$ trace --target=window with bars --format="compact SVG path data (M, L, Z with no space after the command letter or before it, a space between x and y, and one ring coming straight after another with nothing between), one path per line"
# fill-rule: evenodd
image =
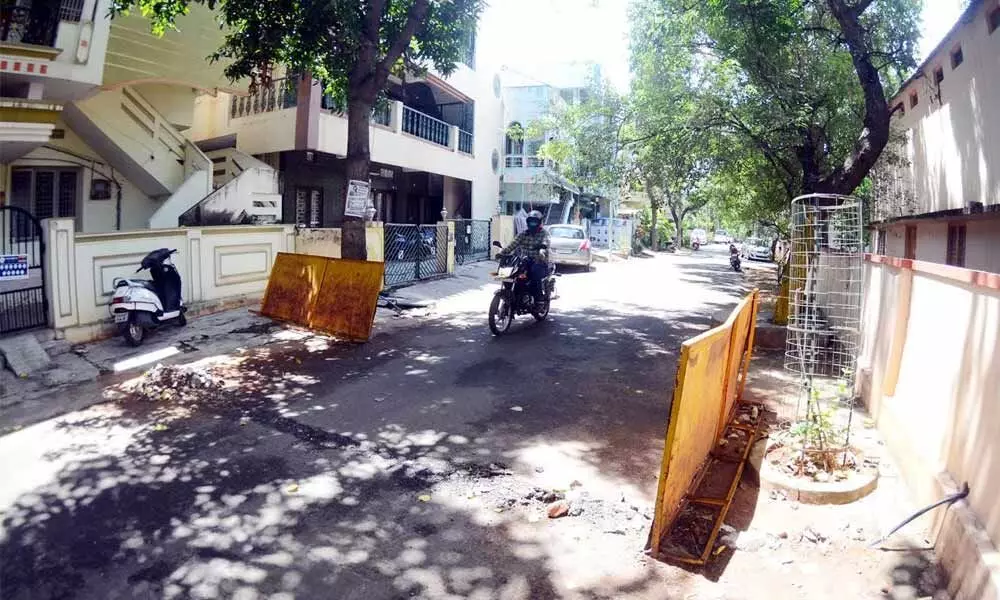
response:
M876 231L876 253L880 255L885 255L886 249L888 230L882 229Z
M964 268L966 255L966 224L955 224L948 227L947 254L946 263L950 265Z
M11 174L11 204L26 209L39 219L58 217L63 218L75 218L79 192L79 171L74 169L14 168Z
M62 0L60 4L59 17L61 21L75 22L79 22L81 18L84 1L82 0Z
M301 188L296 188L295 211L295 224L302 227L316 228L322 226L322 190L311 188Z

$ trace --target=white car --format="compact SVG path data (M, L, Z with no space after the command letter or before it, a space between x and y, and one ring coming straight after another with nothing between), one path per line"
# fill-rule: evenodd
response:
M696 243L700 246L704 246L708 243L707 232L703 229L697 228L691 230L690 237L690 241L692 245Z
M554 264L578 266L590 268L593 262L593 258L590 241L584 228L577 225L561 224L546 227L551 239L551 244L549 250L549 261Z
M714 242L718 244L728 244L733 242L733 238L724 230L716 230L714 234Z
M771 250L769 244L762 240L748 240L744 243L742 253L746 259L771 262Z

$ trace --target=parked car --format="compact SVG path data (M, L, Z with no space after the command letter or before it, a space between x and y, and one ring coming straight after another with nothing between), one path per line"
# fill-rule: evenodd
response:
M751 238L745 241L743 245L742 253L744 257L751 260L764 261L771 262L771 251L770 244L765 240Z
M714 243L721 244L728 244L734 242L733 238L724 230L720 229L715 231L714 236Z
M549 259L551 263L558 265L570 265L590 268L593 262L593 256L589 239L584 228L577 225L562 224L549 226L546 228L551 238L551 243L549 251Z

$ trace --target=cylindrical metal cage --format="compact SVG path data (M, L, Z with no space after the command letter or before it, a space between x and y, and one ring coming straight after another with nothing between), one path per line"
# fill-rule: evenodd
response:
M801 379L828 378L842 383L853 379L859 350L862 301L864 244L862 228L862 204L857 198L827 194L811 194L795 198L791 208L791 239L789 280L790 288L790 310L786 344L785 367Z

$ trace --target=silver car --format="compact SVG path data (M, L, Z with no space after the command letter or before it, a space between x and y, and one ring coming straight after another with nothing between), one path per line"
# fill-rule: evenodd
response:
M766 241L751 239L744 242L743 254L747 259L758 261L771 261L771 251L770 246Z
M590 241L583 227L575 225L562 224L564 225L551 225L546 228L551 238L551 245L549 253L549 260L554 264L580 266L590 268L593 262L593 258Z

